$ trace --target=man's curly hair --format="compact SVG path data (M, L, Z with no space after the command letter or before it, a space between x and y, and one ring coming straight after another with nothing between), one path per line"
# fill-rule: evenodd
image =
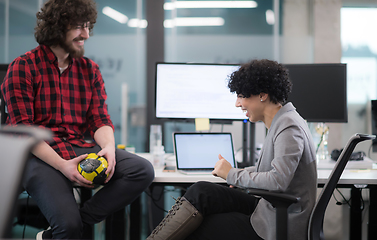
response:
M66 34L70 27L80 25L89 22L89 34L92 35L92 30L96 22L97 14L96 5L93 0L48 0L36 15L37 19L37 24L34 35L37 42L48 46L56 46L65 41Z
M280 64L275 61L264 59L260 60L252 60L251 62L244 64L236 71L231 74L229 78L228 86L231 92L236 92L236 94L240 94L244 97L247 98L253 95L258 95L261 93L266 93L269 95L271 102L285 104L285 103L292 88L292 84L289 78L288 70Z

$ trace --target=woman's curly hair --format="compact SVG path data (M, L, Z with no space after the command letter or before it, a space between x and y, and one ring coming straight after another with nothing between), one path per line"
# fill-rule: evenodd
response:
M228 86L231 92L236 92L236 94L240 94L244 97L248 98L252 95L258 95L261 93L266 93L269 95L271 102L285 104L285 103L292 88L292 84L289 78L288 70L280 64L275 61L264 59L260 60L252 60L251 62L244 64L236 71L231 74L229 78Z
M37 42L48 46L56 46L65 41L66 34L70 27L83 24L89 22L89 33L91 36L93 27L96 22L97 14L96 5L93 0L48 0L41 9L41 11L36 14L37 20L37 24L34 35Z

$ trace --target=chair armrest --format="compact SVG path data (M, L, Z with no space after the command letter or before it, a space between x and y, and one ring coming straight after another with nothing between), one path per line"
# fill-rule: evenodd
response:
M6 125L0 129L0 133L1 132L8 134L13 134L26 135L31 137L35 139L36 143L37 142L44 140L51 140L52 138L52 133L50 130L34 127L36 126L25 126L27 125L10 126Z
M300 200L300 198L295 196L283 193L278 192L274 192L266 190L251 188L246 188L246 193L257 196L263 198L269 202L275 207L277 208L284 207L288 208L291 204L296 203Z

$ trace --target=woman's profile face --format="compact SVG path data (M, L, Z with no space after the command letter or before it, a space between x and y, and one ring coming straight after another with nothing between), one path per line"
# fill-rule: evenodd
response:
M264 120L264 116L263 109L264 109L263 105L261 101L260 95L251 95L251 96L247 98L242 95L243 94L238 94L235 106L240 108L244 111L246 116L249 120L251 122L255 122L262 121Z

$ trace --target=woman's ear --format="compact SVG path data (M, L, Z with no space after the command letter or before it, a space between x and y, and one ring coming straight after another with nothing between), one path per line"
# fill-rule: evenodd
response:
M267 100L268 96L268 94L266 93L260 93L259 95L261 103L262 102L263 102Z

